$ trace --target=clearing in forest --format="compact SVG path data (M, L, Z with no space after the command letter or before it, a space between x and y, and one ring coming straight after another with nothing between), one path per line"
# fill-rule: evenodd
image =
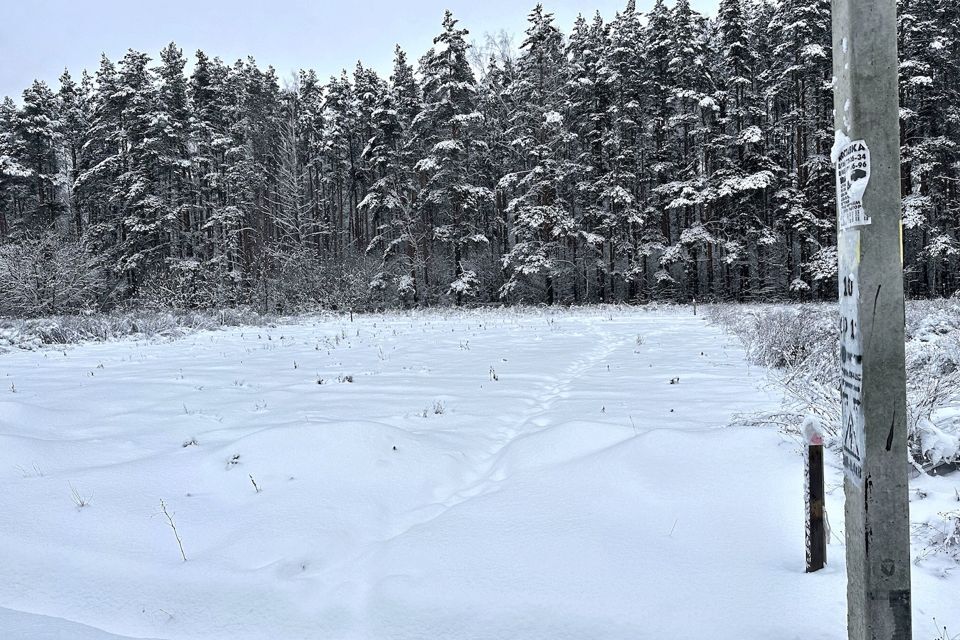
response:
M580 310L435 312L305 318L286 326L232 328L165 342L124 341L0 354L0 477L6 490L0 493L0 627L8 638L525 638L843 639L846 615L839 474L831 469L829 506L835 534L827 571L804 575L802 469L798 443L769 428L729 427L733 414L774 409L780 400L762 389L765 371L748 365L738 343L688 310L601 308ZM949 591L921 572L917 575L917 633L951 614ZM161 499L182 542L183 559Z

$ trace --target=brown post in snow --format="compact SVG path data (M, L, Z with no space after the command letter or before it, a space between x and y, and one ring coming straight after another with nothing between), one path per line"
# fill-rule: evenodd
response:
M812 573L825 567L827 559L827 529L825 517L825 494L823 440L820 432L812 423L805 426L804 432L806 444L805 461L805 504L806 562L806 573Z

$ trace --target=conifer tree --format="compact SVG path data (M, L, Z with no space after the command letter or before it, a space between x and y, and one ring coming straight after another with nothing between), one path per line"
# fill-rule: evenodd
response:
M61 133L56 96L46 84L36 80L23 94L23 107L19 111L15 121L15 134L19 141L18 162L30 172L31 201L23 214L24 223L31 228L45 228L57 223L63 209L58 193L59 160L58 155Z
M89 77L85 74L83 84L78 86L66 69L60 77L60 88L57 95L57 105L61 133L60 184L63 195L62 204L70 222L73 226L72 234L76 239L82 237L86 227L81 209L76 201L73 186L82 153L83 137L89 124L88 100L92 90Z
M515 241L511 251L502 259L512 275L502 289L503 297L513 293L520 282L534 278L543 278L543 295L549 305L557 301L556 282L567 270L562 259L568 240L576 235L576 229L571 217L567 177L568 167L564 155L565 138L564 121L564 57L562 36L553 23L553 15L545 12L539 3L528 17L529 24L521 49L523 53L519 59L517 78L511 88L513 103L518 107L511 117L508 132L519 170L504 177L501 184L514 194L506 210L513 218Z
M193 201L192 186L192 162L188 148L190 129L190 114L188 102L188 81L184 74L186 61L181 50L172 42L160 54L160 66L155 70L159 79L150 136L156 136L158 183L156 187L163 206L163 233L169 237L171 267L180 271L194 271L199 266L198 257L199 212Z
M381 93L380 102L371 114L373 125L372 136L364 152L364 157L376 178L359 207L371 215L376 235L367 250L382 256L382 266L374 280L374 288L385 290L389 287L394 294L406 304L419 302L417 284L422 266L419 259L426 238L414 214L416 187L413 171L413 151L410 147L411 127L419 107L419 90L405 53L398 45L395 52L394 66L389 88Z
M444 269L439 269L441 293L451 295L459 306L467 296L475 296L480 287L477 271L473 268L471 250L476 245L486 244L489 240L476 223L493 202L493 195L489 188L479 184L479 158L486 150L478 140L484 117L478 110L477 84L467 56L466 30L458 28L452 13L447 11L444 16L442 33L434 39L434 46L420 62L423 81L424 105L414 125L416 142L422 149L423 155L416 166L424 185L418 198L422 214L433 233L431 256L437 263L449 265Z
M7 97L0 104L0 239L6 238L14 231L26 205L26 181L31 175L30 170L22 164L20 159L24 156L23 148L16 131L18 112L17 106L11 98Z

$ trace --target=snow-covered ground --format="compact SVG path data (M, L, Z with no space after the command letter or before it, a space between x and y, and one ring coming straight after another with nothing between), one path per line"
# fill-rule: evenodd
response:
M442 312L305 319L295 325L205 332L172 342L120 342L0 354L0 637L17 639L218 638L683 639L845 639L845 581L840 474L834 467L828 485L834 539L827 571L804 575L802 465L798 444L769 429L727 427L733 414L775 408L779 399L760 390L765 371L747 366L738 344L689 310L587 309L583 310ZM941 561L914 567L915 639L939 638L932 619L960 632L960 577ZM917 510L943 508L959 481L946 478L919 480ZM183 560L160 500L174 520L187 560Z

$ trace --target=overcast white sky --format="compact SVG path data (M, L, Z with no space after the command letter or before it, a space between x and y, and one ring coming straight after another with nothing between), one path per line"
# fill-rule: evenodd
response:
M165 44L174 40L190 58L197 48L229 61L252 54L261 66L273 65L284 78L298 68L314 68L323 78L344 68L352 69L358 59L380 71L389 71L394 45L400 43L415 61L430 45L439 28L444 9L450 8L474 39L504 29L515 36L523 32L526 15L537 0L355 0L351 1L307 0L41 0L18 1L0 0L4 6L0 29L0 93L18 98L35 77L53 85L65 66L78 78L83 67L95 71L102 51L115 61L130 47L156 56ZM578 12L591 16L598 9L607 20L626 4L626 0L545 0L545 7L556 14L558 25L567 34ZM703 13L714 14L719 0L692 0L692 5ZM647 10L654 0L637 0L638 9Z

